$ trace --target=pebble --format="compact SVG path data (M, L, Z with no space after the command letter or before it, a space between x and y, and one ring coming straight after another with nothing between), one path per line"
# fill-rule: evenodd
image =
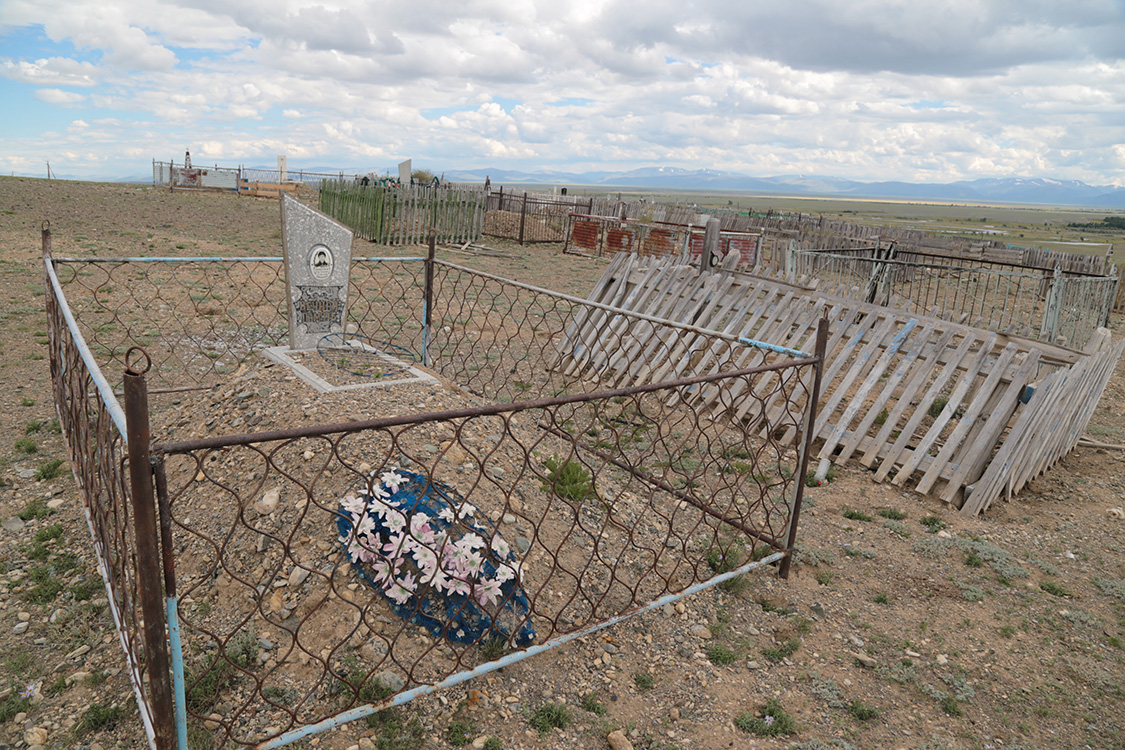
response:
M296 587L301 585L308 577L310 571L297 565L291 572L288 578L288 587Z
M255 503L254 508L260 515L268 515L276 509L279 503L280 497L280 488L276 487L265 492L260 500Z
M30 620L30 613L25 611L20 611L17 616L20 622L26 622Z
M46 744L49 736L48 730L44 727L35 727L25 732L24 739L28 745L39 745L41 746Z
M19 532L27 525L19 518L14 516L4 519L0 524L5 530L11 532Z
M944 654L938 654L936 658L936 663L939 665L946 665L949 661L948 657Z
M83 645L73 650L64 657L68 660L81 656L89 652L92 648L88 645Z
M863 666L867 668L875 668L878 664L878 660L865 654L852 652L849 655L855 659Z
M47 502L47 507L50 509L56 510L66 503L63 498L56 498Z
M27 632L30 626L29 622L19 622L13 629L13 633L17 635L23 634Z
M697 638L708 640L712 638L712 634L709 628L704 625L698 624L693 626L689 630L689 634Z
M482 750L487 742L489 736L483 735L474 739L470 746L476 750Z
M374 679L378 680L382 685L390 689L394 692L398 692L404 688L405 682L403 678L394 672L389 670L382 670L373 675Z
M531 544L530 540L523 536L516 536L515 543L516 547L520 554L526 554L530 548Z
M612 750L633 750L633 746L622 730L618 729L606 736Z

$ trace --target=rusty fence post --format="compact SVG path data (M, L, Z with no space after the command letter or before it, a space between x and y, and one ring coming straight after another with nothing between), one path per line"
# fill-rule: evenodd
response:
M519 233L519 244L524 246L525 224L527 208L527 193L524 191L522 200Z
M159 544L161 539L156 517L150 449L151 440L148 413L148 395L145 374L152 365L146 352L134 346L126 354L126 370L124 374L124 408L126 419L131 502L135 535L138 595L144 620L142 636L146 660L152 716L157 750L172 750L175 746L175 722L169 671L166 621L160 572L162 568ZM130 362L131 356L138 352L144 356L144 367L138 372Z
M429 238L427 258L425 262L424 315L422 338L422 364L427 367L432 367L432 361L429 350L432 336L433 285L436 248L436 238L432 231Z
M828 320L823 316L818 323L815 353L817 360L814 371L814 377L807 410L804 439L800 449L797 474L795 478L797 484L789 519L786 546L786 555L781 562L778 573L780 578L787 579L790 571L794 549L810 455L815 437L817 410L821 390L828 335Z

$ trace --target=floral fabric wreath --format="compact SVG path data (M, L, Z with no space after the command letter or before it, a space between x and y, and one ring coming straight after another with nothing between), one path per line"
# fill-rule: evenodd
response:
M521 646L531 645L536 635L528 620L529 601L520 584L524 569L500 533L483 528L473 517L477 509L449 486L417 474L394 468L372 479L371 491L350 492L339 500L337 523L340 542L361 579L381 593L399 616L455 643L475 644L490 630Z

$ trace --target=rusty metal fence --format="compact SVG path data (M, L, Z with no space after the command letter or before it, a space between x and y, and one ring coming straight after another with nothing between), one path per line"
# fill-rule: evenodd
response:
M210 351L216 338L236 337L240 354L276 340L284 328L276 259L207 261L187 274L183 265L45 259L56 395L86 502L137 693L154 748L186 742L187 731L206 733L216 746L278 747L513 663L772 562L786 575L796 534L827 330L823 323L816 354L804 355L523 285L433 259L411 264L355 264L356 324L425 359L434 371L487 399L484 404L457 410L149 445L148 383L214 383L223 373L193 356L144 359L137 337L151 335L144 348L160 351L163 334L143 327L157 299L167 308L159 319L182 348ZM240 287L260 317L225 316L202 325L207 336L186 335L196 295ZM100 358L124 367L129 457L116 398L104 378L90 386L99 363L82 338L87 332L101 343ZM136 549L132 515L160 519L145 539L157 549ZM66 311L65 288L96 321L81 325ZM623 354L639 349L661 353L641 372ZM703 363L702 376L676 377L676 362ZM120 297L104 289L129 280L133 289ZM388 318L385 309L412 309L403 319ZM170 643L170 670L159 654ZM244 319L254 331L237 339Z
M43 229L44 266L50 362L55 406L67 446L71 466L84 501L84 507L98 568L106 587L107 601L125 657L126 667L149 742L155 744L157 723L154 719L151 656L154 652L145 648L140 597L141 570L138 557L138 538L128 485L126 417L70 309L50 258L50 232Z
M629 252L644 256L661 256L685 253L697 260L704 251L704 225L681 224L663 221L647 221L586 214L573 213L568 216L568 220L564 252L599 256L621 252ZM732 254L738 256L733 266L746 270L757 266L761 255L763 235L759 232L720 230L718 240L718 253L723 260Z
M819 279L821 290L877 304L933 316L999 332L1082 348L1097 327L1107 325L1117 289L1116 267L1106 276L1026 265L873 246L865 248L791 251L787 264L788 276Z
M233 373L256 351L283 343L288 333L283 261L281 257L116 258L60 257L51 260L61 286L66 289L85 343L103 366L123 369L125 352L132 346L144 347L153 361L151 385L155 390L206 387ZM421 361L424 256L353 258L349 287L349 331L379 343L387 343L399 358Z
M485 204L485 213L481 234L518 241L520 244L548 242L563 242L567 235L567 218L570 213L580 209L588 212L592 208L593 198L585 198L541 195L525 192L506 192L501 188L496 191L489 192Z

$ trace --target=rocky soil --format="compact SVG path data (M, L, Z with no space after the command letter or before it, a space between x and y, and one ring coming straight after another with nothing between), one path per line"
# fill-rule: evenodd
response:
M735 586L716 588L409 705L371 726L360 720L295 746L341 749L378 747L633 748L1116 748L1125 746L1125 451L1082 447L1015 499L978 519L966 518L930 498L875 484L866 470L844 467L829 484L809 489L800 531L801 555L788 582L764 571ZM57 255L279 254L280 234L277 201L156 190L148 187L0 178L0 316L4 333L0 345L0 564L0 747L132 748L146 745L90 545L90 537L53 410L47 365L39 225L50 219ZM441 252L452 261L583 296L604 265L600 260L563 257L556 246L519 247L488 240L513 258ZM286 412L257 395L240 411L260 429L322 420L333 402L310 391ZM1090 428L1091 437L1110 446L1125 443L1125 379L1120 365ZM170 402L153 431L177 438L221 429L188 407L205 394ZM254 656L267 661L276 643L263 635ZM412 408L388 390L379 409Z

